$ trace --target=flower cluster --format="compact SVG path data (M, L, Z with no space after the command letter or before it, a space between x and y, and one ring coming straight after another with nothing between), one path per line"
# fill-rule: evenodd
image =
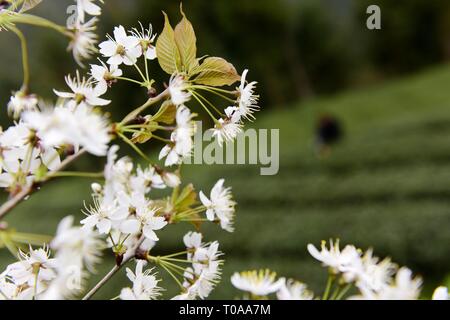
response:
M71 40L69 44L68 50L72 51L73 56L76 62L81 66L83 66L83 60L87 60L93 57L96 52L97 36L95 32L96 30L96 24L98 20L97 16L101 15L101 7L96 4L97 0L76 0L77 4L75 19L69 27ZM87 15L93 16L88 20Z
M259 110L258 102L259 96L254 93L256 82L247 83L246 78L248 71L246 68L242 74L240 86L236 88L237 96L238 97L233 106L230 106L225 109L225 117L218 119L214 129L212 129L214 135L217 139L220 146L225 141L232 141L242 129L244 119L250 120L255 118L253 114L255 111Z
M161 289L158 285L159 280L156 279L155 275L151 275L152 269L142 270L146 263L146 262L141 260L136 263L136 270L134 274L128 267L126 270L128 279L133 283L132 288L123 288L120 294L120 300L153 300L157 298L161 295Z
M207 244L202 242L202 234L195 232L188 232L183 239L188 253L187 256L187 261L193 265L185 269L183 276L184 278L183 285L184 289L184 293L172 298L176 300L191 300L197 297L203 299L209 296L214 287L220 281L220 265L224 262L218 259L222 254L218 249L219 245L217 241Z
M100 262L100 256L105 244L96 232L79 227L73 226L73 217L69 216L60 221L56 235L49 246L56 252L52 259L49 248L45 246L38 249L30 248L28 253L20 252L21 260L7 266L6 270L0 275L0 299L18 299L22 300L41 299L51 299L55 300L71 298L77 295L83 289L83 279L87 277L87 272L95 272L95 265Z
M112 146L108 153L108 158L104 173L106 183L102 186L96 183L92 187L94 204L86 209L87 217L80 222L87 228L97 228L100 234L110 235L111 245L117 250L124 246L124 241L128 240L127 248L133 247L130 241L138 239L138 235L143 234L148 242L154 242L159 240L155 232L168 225L165 217L161 216L157 205L146 195L154 188L178 187L180 181L176 174L167 172L157 172L156 168L151 166L144 169L138 167L136 173L133 173L133 164L129 158L125 157L116 161L118 146Z
M29 249L19 246L24 242L10 242L7 247L13 252L19 247L21 260L6 267L0 278L0 297L7 299L66 299L79 297L84 291L89 276L94 273L102 255L108 250L117 264L101 283L85 294L84 298L89 299L115 271L131 260L136 262L135 271L126 268L126 274L132 285L121 290L116 297L125 300L147 300L161 297L163 290L153 270L159 268L168 273L179 286L180 293L172 299L206 299L220 280L222 260L218 241L204 242L202 233L190 231L183 237L185 250L165 255L154 255L155 250L164 249L160 243L160 234L172 224L187 224L199 231L202 224L212 222L229 232L234 231L235 204L230 187L224 187L225 179L219 179L207 197L201 190L198 194L193 185L182 181L180 166L193 150L193 136L197 129L192 108L196 105L214 120L216 126L211 129L219 144L234 138L243 125L243 119L253 119L258 97L254 92L255 82L246 83L247 70L240 76L232 64L219 57L196 58L196 38L192 26L181 9L183 18L174 31L166 18L164 29L158 38L151 26L127 29L118 25L97 48L96 24L101 11L96 0L77 0L76 20L66 28L40 17L16 11L4 29L14 31L19 37L26 52L25 38L15 25L23 22L59 31L70 38L69 47L79 65L99 52L98 63L90 64L89 72L85 75L78 71L65 77L67 90L54 90L57 102L50 105L29 91L28 60L24 55L24 82L22 88L12 96L8 106L8 113L16 122L0 134L0 186L9 192L11 199L0 208L0 220L19 202L39 189L44 182L57 177L74 176L100 180L91 183L92 198L81 211L85 214L79 226L71 215L60 222L55 237L50 241L43 236L29 234ZM104 112L105 107L114 102L104 96L120 81L144 88L144 102L118 122ZM107 156L103 172L62 171L85 152L101 157ZM168 86L160 89L151 77L149 64L155 60L168 75ZM141 146L150 140L164 144L158 154L162 164L155 163ZM142 160L138 165L130 155L119 156L119 146L121 142L130 146ZM234 105L223 110L210 101L209 94L222 98ZM14 235L15 231L2 224L0 231ZM235 90L226 89L240 80L242 84ZM147 113L147 108L159 104L159 109ZM145 265L154 266L144 270Z
M330 241L329 249L323 240L320 251L310 243L307 248L310 254L329 270L329 279L322 299L340 300L345 297L354 300L414 300L419 298L422 282L421 277L414 277L411 270L405 267L399 267L388 258L381 260L373 254L371 249L364 252L352 245L347 245L341 250L339 246L339 241ZM315 297L307 288L305 284L291 279L287 281L283 278L276 279L276 274L267 270L251 271L234 274L231 279L232 284L238 289L252 294L252 298L262 299L275 292L278 300L309 300ZM447 288L438 286L434 293L432 299L445 300L449 298ZM360 293L346 297L348 292L354 286ZM330 292L334 286L333 294Z

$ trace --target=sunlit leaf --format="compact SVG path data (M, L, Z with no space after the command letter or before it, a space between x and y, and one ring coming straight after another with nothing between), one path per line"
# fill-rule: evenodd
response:
M131 140L134 143L139 143L141 144L146 142L150 140L153 136L152 131L142 130L138 133L134 133Z
M175 28L174 32L175 36L175 40L179 51L182 65L189 74L189 71L198 65L198 62L196 58L197 49L196 44L196 36L193 27L191 23L187 18L182 9L182 7L180 4L180 10L183 17L179 24Z
M167 15L163 12L165 19L164 29L158 38L156 45L156 49L158 61L161 67L166 73L171 74L181 69L181 60L177 45L175 41L175 36L173 28L171 26Z
M194 186L190 184L183 188L183 189L177 197L174 204L175 204L176 210L180 212L188 209L193 205L196 203L197 195L195 191Z
M192 70L192 75L199 74L195 77L194 82L198 84L217 86L231 85L240 79L240 77L233 65L222 58L216 57L209 57L204 60L202 64Z
M21 8L19 12L22 13L23 13L32 9L36 6L42 2L42 0L24 0Z
M161 106L159 110L152 118L152 120L156 121L161 123L170 124L174 123L176 114L176 106L170 101L172 100L166 100Z

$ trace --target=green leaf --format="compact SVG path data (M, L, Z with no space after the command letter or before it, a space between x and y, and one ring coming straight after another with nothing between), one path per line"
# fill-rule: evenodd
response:
M161 106L157 113L152 117L152 121L156 121L161 123L170 124L174 123L174 122L176 115L176 106L170 101L172 100L166 100Z
M233 65L222 58L216 57L209 57L204 60L202 64L194 69L191 74L194 75L198 74L194 80L195 83L200 84L214 86L218 86L231 85L240 79L240 77Z
M174 34L176 43L179 51L182 65L187 72L198 66L198 62L196 58L197 51L196 42L196 36L193 27L191 23L187 18L182 9L182 5L180 5L180 10L183 17L179 24L175 28Z
M153 136L152 132L156 131L158 127L158 123L154 121L149 121L151 122L146 123L144 127L138 132L133 133L131 141L135 143L139 143L141 144L146 142L152 138Z
M181 69L181 60L179 51L177 45L175 41L175 36L174 31L170 24L167 14L163 12L165 19L164 29L158 38L156 45L156 49L158 61L161 67L166 73L171 74Z
M179 195L177 195L176 199L174 204L177 211L180 212L188 209L193 205L196 203L197 195L195 191L193 184L189 184L181 191Z
M24 0L21 8L19 12L22 13L23 13L32 9L36 6L42 2L42 0Z
M153 135L151 131L142 130L138 133L133 133L131 140L133 143L137 143L142 144L148 141L152 138Z

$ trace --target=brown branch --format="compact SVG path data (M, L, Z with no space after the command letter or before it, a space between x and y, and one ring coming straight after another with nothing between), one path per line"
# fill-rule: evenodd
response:
M46 182L51 179L51 175L49 175L38 182L34 182L31 186L25 188L17 194L12 198L4 203L0 208L0 220L4 218L8 213L24 199L33 193L36 189L36 183L42 183ZM71 163L77 159L87 151L84 149L80 149L78 152L70 156L63 160L59 166L53 171L61 171Z
M124 255L122 262L118 265L116 264L98 283L81 299L84 300L90 300L96 292L114 276L121 268L124 265L130 260L135 257L136 253L136 252L144 240L146 238L142 235L141 237L135 245L129 252L129 253Z

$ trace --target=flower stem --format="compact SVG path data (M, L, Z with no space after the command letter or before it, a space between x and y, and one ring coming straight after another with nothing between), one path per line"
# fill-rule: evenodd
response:
M0 208L0 220L24 199L37 189L32 185L23 189L11 199L2 204ZM71 163L77 159L87 151L84 149L80 149L78 152L68 157L57 167L55 171L59 171L62 170ZM42 183L47 181L51 178L47 176L38 182Z
M169 274L175 281L180 287L180 288L184 288L180 281L178 279L168 267L163 264L165 263L161 263L160 266L165 269L166 272L169 273Z
M334 280L334 275L330 274L329 274L325 291L323 295L322 300L327 300L329 296L330 290L332 286L332 284Z
M169 258L167 258L161 257L161 260L165 260L170 261L184 263L189 263L189 264L193 262L185 259Z
M152 134L152 138L154 138L167 144L172 143L172 141L168 139L163 138L157 135Z
M135 256L136 252L136 251L140 246L146 237L142 236L138 241L134 247L127 253L129 254L125 254L121 264L119 265L115 265L97 284L81 299L84 300L90 300L100 288L112 278L121 268L124 265Z
M149 82L150 82L149 75L149 71L147 58L146 57L144 52L144 59L145 67L146 81Z
M23 75L23 81L22 90L26 93L28 93L29 87L30 78L29 65L28 52L27 43L26 39L23 34L19 29L14 26L9 26L8 28L17 35L20 40L21 44L22 55Z
M83 300L90 300L95 293L111 278L119 271L124 262L119 266L115 265L96 285L81 299Z
M41 17L29 14L19 14L11 17L11 22L14 23L19 23L32 25L52 29L66 36L71 37L74 35L66 29L68 28L57 24L51 21Z
M151 161L136 145L122 133L119 132L118 134L122 139L125 142L130 146L144 159L148 162L152 162Z
M181 255L188 253L187 249L186 251L179 252L163 256L163 258L167 258Z
M352 284L350 283L346 285L339 294L336 298L336 300L341 300L348 291L352 286Z
M66 171L61 171L57 172L53 172L48 175L52 178L59 177L75 177L94 178L104 178L104 176L103 172L84 172Z
M144 81L144 83L147 83L148 81L139 67L135 62L134 64L133 64L136 69Z
M125 116L121 122L120 121L119 126L124 125L128 123L134 119L141 113L145 110L150 106L158 102L163 99L167 96L169 92L167 88L157 96L153 98L148 99L144 104L130 112L129 114Z
M140 85L141 86L145 86L145 83L143 82L141 82L137 80L125 77L115 77L115 79L127 81L135 83Z
M202 99L204 101L216 111L220 116L224 116L224 113L222 112L216 107L207 99L203 96L201 94L197 93L198 97Z
M217 123L217 119L215 118L211 112L206 106L199 98L197 94L193 91L192 90L192 95L200 104L206 111L211 118L212 120L213 118L214 123Z

